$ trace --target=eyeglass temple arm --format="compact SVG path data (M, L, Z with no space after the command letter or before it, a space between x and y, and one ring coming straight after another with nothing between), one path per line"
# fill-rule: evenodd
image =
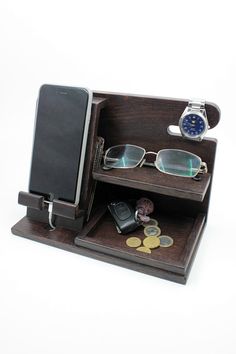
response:
M109 161L117 161L120 159L116 158L107 157L105 158ZM105 166L104 162L102 168L104 170L109 170L113 168L111 167ZM103 153L102 157L104 161L105 154Z
M199 168L199 173L203 174L208 172L208 168L206 163L205 162L201 162L200 169Z

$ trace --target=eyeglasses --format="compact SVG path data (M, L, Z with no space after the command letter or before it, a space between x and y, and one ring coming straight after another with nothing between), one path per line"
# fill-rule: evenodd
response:
M110 148L106 150L104 157L104 165L105 169L114 169L112 168L121 169L134 168L138 166L142 167L144 165L153 165L161 172L171 175L183 177L188 177L192 178L197 176L200 173L207 173L207 164L202 161L200 157L194 154L187 151L176 149L163 149L158 152L148 152L143 148L135 145L127 144L122 145L117 145ZM146 162L145 155L152 154L156 155L155 161L151 164Z

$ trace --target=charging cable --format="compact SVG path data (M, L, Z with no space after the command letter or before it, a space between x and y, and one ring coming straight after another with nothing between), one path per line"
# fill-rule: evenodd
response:
M50 232L51 231L55 230L56 227L55 226L53 223L52 219L53 217L53 212L52 214L53 206L53 202L47 202L48 204L48 222L51 228Z

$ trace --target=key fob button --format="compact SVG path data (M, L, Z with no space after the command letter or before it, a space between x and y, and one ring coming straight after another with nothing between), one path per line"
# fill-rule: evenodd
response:
M131 212L127 205L123 202L120 202L116 204L115 208L115 212L118 218L123 221L124 220L128 219L131 215Z

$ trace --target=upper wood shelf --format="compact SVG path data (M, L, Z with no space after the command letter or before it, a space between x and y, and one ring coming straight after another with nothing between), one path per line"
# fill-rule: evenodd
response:
M99 181L133 188L157 193L174 197L198 201L203 201L205 195L207 191L211 178L211 174L203 174L200 181L196 181L191 178L179 177L169 175L159 172L156 168L146 167L131 169L123 169L103 170L100 166L93 171L93 178Z

